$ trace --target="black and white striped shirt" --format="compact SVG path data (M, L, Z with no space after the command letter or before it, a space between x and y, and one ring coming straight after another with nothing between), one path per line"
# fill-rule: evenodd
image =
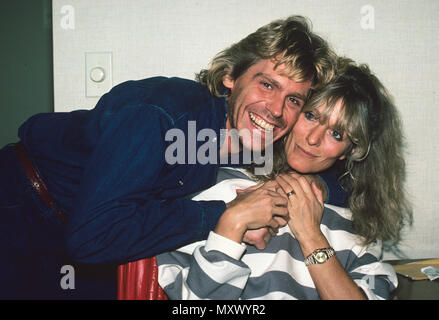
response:
M319 299L319 295L306 266L303 262L304 258L299 244L287 225L279 230L278 234L272 238L264 250L259 250L252 246L238 243L211 232L207 240L191 244L174 251L156 256L159 267L159 283L170 299L281 299ZM365 293L369 299L388 299L389 293L397 287L397 277L392 267L381 260L382 248L381 243L365 246L361 245L361 238L353 233L351 219L351 212L347 209L325 204L321 225L321 229L331 246L336 250L336 257L348 274ZM244 189L256 183L247 179L229 179L221 182L193 198L195 200L223 200L229 203L236 195L236 189Z

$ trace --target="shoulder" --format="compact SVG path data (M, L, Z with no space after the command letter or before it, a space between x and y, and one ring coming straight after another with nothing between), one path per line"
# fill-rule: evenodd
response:
M333 205L325 204L324 213L323 212L322 223L327 227L332 230L341 230L353 233L352 222L352 213L349 209Z
M352 251L357 252L362 250L362 238L355 232L352 221L352 214L349 209L330 205L325 205L321 223L321 229L327 239L331 245L337 252L339 255L339 251L343 251L346 256L342 257L340 262L344 265L346 259L349 259L350 253Z
M204 201L215 200L220 200L226 202L226 203L232 201L236 197L238 189L245 189L256 184L257 183L249 179L233 178L235 179L227 179L216 184L200 193L192 199L198 201L206 200Z
M123 96L129 99L136 99L136 101L158 108L170 116L173 120L177 120L183 116L191 113L195 118L200 114L204 114L214 109L218 109L223 102L222 100L212 96L206 86L192 80L175 77L170 78L164 77L154 77L141 80L132 81L128 81L121 84L112 89L112 93L118 96Z

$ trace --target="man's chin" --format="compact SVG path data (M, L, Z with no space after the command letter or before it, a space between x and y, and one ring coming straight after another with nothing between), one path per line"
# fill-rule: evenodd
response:
M286 135L287 135L289 131L284 128L275 128L271 133L271 135L273 143L281 139Z
M249 150L253 153L263 153L265 149L271 145L273 144L267 145L265 145L263 140L262 143L253 143L255 142L247 143L241 143L241 150Z

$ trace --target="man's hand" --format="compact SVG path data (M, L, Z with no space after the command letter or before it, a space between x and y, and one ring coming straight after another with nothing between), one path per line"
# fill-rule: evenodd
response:
M247 230L243 238L243 242L254 246L258 249L261 250L265 249L272 236L276 235L278 231L278 229L274 230L274 229L267 227L262 228L253 230ZM287 222L285 220L281 221L279 219L280 227L284 226Z
M271 227L274 231L280 227L286 225L288 218L288 212L287 208L288 202L287 198L274 191L277 185L276 181L252 187L247 189L243 192L239 192L237 197L232 201L227 204L227 209L221 217L215 229L216 233L226 237L239 243L243 241L244 235L248 229L258 229L267 227ZM261 248L265 246L269 238L262 230L252 235L250 234L247 238L256 245Z
M258 249L261 250L265 249L266 246L270 240L272 235L267 227L266 227L254 230L247 230L243 238L243 242L254 246Z
M257 249L261 250L265 249L272 236L276 235L278 231L278 228L274 229L269 227L259 228L261 229L248 230L246 231L243 238L243 242L247 244L255 246ZM276 192L280 187L277 182L273 181L269 181L271 182L266 182L266 187ZM237 194L248 192L256 189L262 185L260 184L246 189L237 189ZM284 227L287 223L287 221L279 217L275 217L279 224L279 227Z

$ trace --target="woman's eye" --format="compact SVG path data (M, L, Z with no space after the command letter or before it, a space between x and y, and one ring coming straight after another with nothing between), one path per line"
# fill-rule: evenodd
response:
M341 135L338 131L334 130L332 132L332 136L338 141L342 141L343 139L342 133Z
M304 111L305 118L308 120L312 121L316 119L315 115L310 111L306 111L305 113Z

